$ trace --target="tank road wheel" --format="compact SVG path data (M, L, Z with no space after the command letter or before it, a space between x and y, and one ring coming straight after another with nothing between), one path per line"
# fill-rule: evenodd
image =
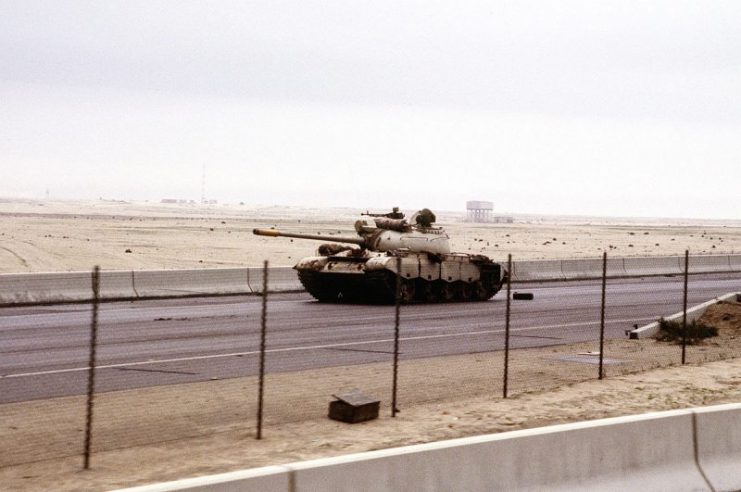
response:
M464 281L460 281L458 288L458 299L465 302L474 300L474 290L472 284Z
M418 281L417 289L418 297L421 302L428 303L435 303L440 301L439 293L437 288L435 284L431 281L420 279Z
M409 304L415 301L416 294L415 281L412 279L403 279L402 277L400 287L400 298L402 304Z
M444 281L440 281L440 300L443 302L451 302L455 301L457 296L456 287L454 283Z
M472 284L472 289L474 293L474 300L485 301L492 297L494 293L492 291L485 283L480 280Z

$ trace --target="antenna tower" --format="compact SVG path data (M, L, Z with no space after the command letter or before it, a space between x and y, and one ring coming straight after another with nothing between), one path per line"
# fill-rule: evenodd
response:
M205 164L203 164L202 169L202 173L201 194L201 204L205 204L206 202L205 192L206 174L206 168Z

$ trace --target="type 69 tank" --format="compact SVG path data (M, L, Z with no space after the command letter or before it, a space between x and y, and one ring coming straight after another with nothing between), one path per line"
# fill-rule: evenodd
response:
M355 222L356 238L282 232L274 229L254 229L253 233L261 236L294 238L325 241L331 238L333 243L319 245L318 255L301 259L294 267L303 286L319 302L395 303L397 276L400 276L400 299L402 303L419 303L485 301L495 295L506 281L508 274L503 267L486 256L451 252L448 235L443 228L434 226L436 216L428 209L419 210L408 221L396 206L392 212L383 214L361 214L373 218L373 226L365 219Z

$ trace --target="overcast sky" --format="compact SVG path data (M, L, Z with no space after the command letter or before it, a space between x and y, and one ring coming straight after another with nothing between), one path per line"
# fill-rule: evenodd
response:
M398 0L348 1L50 1L0 1L0 197L43 197L48 187L52 198L160 199L166 197L200 200L202 168L206 165L206 196L221 202L287 205L464 209L466 199L493 200L496 211L593 215L741 218L741 2L683 1L404 1Z

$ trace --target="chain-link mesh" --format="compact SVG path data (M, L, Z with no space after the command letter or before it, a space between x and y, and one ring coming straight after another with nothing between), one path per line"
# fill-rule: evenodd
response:
M227 433L242 443L256 438L261 301L257 296L226 297L104 303L100 305L92 441L92 455L110 450L148 446ZM304 294L269 294L267 308L263 425L266 437L279 425L326 418L332 395L355 388L381 401L381 415L391 415L394 336L394 305L321 304ZM3 357L0 393L0 467L66 457L82 457L85 434L86 387L89 357L91 306L84 304L4 308L0 314ZM486 395L494 400L503 397L506 296L501 293L487 303L417 304L401 306L397 408L401 410L421 403L443 408L447 402ZM576 282L513 283L513 294L532 293L532 300L512 295L508 388L510 397L599 378L602 281L595 278ZM607 278L605 296L603 374L607 378L681 363L682 344L653 338L628 339L629 331L683 310L683 275L675 273L669 276ZM686 347L686 362L692 364L734 357L741 355L741 335L724 327L717 336ZM724 293L741 291L741 277L731 274L688 277L688 306L692 307ZM722 323L739 314L720 312L710 321Z

